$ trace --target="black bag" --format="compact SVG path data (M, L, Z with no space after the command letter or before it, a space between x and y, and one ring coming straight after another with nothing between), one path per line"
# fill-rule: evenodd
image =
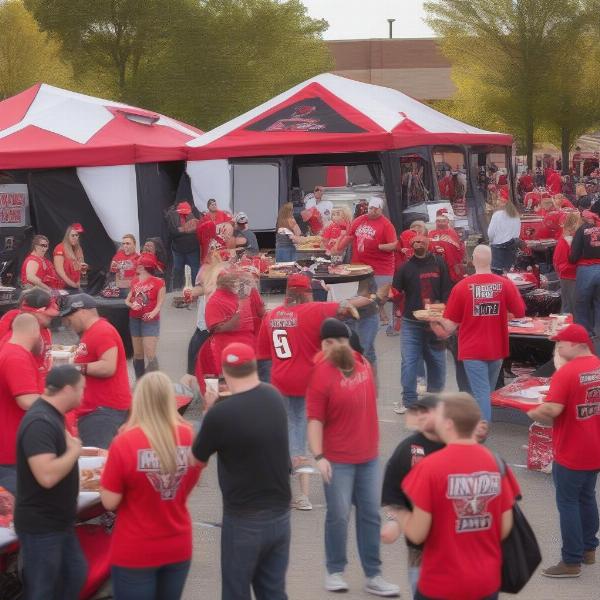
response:
M541 562L541 552L535 534L516 501L513 507L513 526L507 538L502 541L501 591L506 593L517 594L523 589ZM506 471L506 466L504 460L497 456L495 457L502 477Z

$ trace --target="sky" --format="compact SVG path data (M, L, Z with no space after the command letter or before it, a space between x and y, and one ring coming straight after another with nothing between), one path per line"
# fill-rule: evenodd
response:
M424 37L432 37L433 33L422 20L424 15L423 0L302 0L312 18L325 18L329 24L329 29L323 36L327 39L388 38L388 18L396 19L393 25L393 36L405 38Z

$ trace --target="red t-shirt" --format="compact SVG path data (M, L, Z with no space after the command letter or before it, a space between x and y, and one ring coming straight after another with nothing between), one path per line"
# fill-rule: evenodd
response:
M373 268L374 275L394 275L394 253L380 250L378 245L396 242L396 232L392 223L384 216L371 220L367 214L355 219L350 226L349 235L354 237L353 244L352 263L367 264Z
M379 434L375 383L370 365L360 354L354 353L356 362L353 374L348 378L329 361L322 357L312 370L306 393L306 413L308 419L314 419L323 423L323 453L327 460L338 463L356 464L366 462L377 458Z
M131 403L131 396L125 351L122 340L117 330L105 318L100 318L87 329L82 335L75 356L75 363L89 363L98 361L105 352L112 348L117 347L117 364L115 373L111 377L103 378L86 375L86 382L82 404L77 410L79 416L92 412L101 406L119 410L129 410Z
M136 271L137 261L140 255L138 253L134 253L127 255L123 250L119 250L112 259L111 263L116 263L116 269L111 269L111 271L117 273L117 280L127 280L131 281L136 275Z
M545 401L564 405L564 411L554 419L553 430L553 439L554 459L561 465L572 470L600 470L600 358L592 355L573 359L553 374L550 383L550 388Z
M32 261L38 264L38 268L36 274L39 279L46 285L53 289L59 289L64 285L58 277L51 261L44 257L40 257L30 254L24 260L21 270L21 283L24 285L32 285L27 279L27 265Z
M232 215L226 211L218 210L214 212L208 212L200 219L200 223L210 221L217 225L223 223L232 221Z
M449 296L444 313L444 317L459 324L458 337L458 360L483 360L492 361L505 358L509 353L508 311L518 318L525 316L525 304L516 286L509 279L493 274L477 274L463 279L455 285Z
M316 206L313 206L311 210L311 216L307 221L310 231L312 235L318 235L322 231L323 227L322 215Z
M201 467L188 464L193 435L191 427L182 423L177 429L177 472L171 476L161 473L159 459L141 428L137 427L117 435L110 445L108 457L101 478L101 484L104 489L123 495L117 514L114 530L111 537L110 564L128 568L150 568L189 560L192 555L192 524L186 502L189 495L199 478Z
M130 294L130 302L137 305L139 308L131 308L129 314L131 318L141 319L144 315L153 311L156 307L160 290L165 287L165 280L154 276L150 276L142 282L137 276L131 281ZM153 320L160 320L160 311L156 316Z
M217 223L216 223L210 219L206 219L199 222L197 226L196 233L201 251L201 256L203 261L207 260L211 251L225 248L226 244L222 237L217 234Z
M577 265L569 262L569 256L571 248L570 245L562 235L558 240L553 256L553 266L560 279L576 280L576 273Z
M29 394L41 394L43 390L43 381L37 364L33 354L18 344L6 343L0 352L0 465L16 465L16 445L17 431L25 412L16 402L16 397Z
M430 252L437 253L442 256L448 268L448 272L451 280L455 282L462 280L464 274L463 261L465 254L465 247L455 230L450 228L440 230L438 229L430 231L428 235L430 242Z
M325 242L325 246L327 250L331 251L334 247L339 238L347 231L347 226L344 224L338 224L331 222L322 232L322 237Z
M272 360L271 382L284 396L304 397L314 362L314 357L320 349L320 328L323 321L327 318L336 316L339 309L339 303L321 302L310 302L303 304L287 306L283 305L272 310L265 315L260 331L257 344L257 359Z
M53 256L62 256L64 260L63 267L66 275L70 279L75 283L79 285L81 277L81 270L80 264L73 260L66 254L63 243L59 243L54 249Z
M477 600L497 592L500 587L501 557L501 530L502 514L513 506L515 498L519 493L519 487L512 473L507 468L505 476L501 477L495 458L487 448L479 445L450 444L444 448L426 457L412 468L401 484L402 489L416 507L432 515L431 529L425 541L418 590L424 596L449 600Z

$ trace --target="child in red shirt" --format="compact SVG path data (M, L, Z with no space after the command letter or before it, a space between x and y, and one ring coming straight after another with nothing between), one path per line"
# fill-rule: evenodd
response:
M579 227L581 223L581 218L578 212L571 212L566 216L563 227L562 234L558 240L553 256L553 265L560 281L562 306L561 307L561 312L566 313L574 313L575 307L575 294L576 264L570 263L569 258L573 236L575 232Z

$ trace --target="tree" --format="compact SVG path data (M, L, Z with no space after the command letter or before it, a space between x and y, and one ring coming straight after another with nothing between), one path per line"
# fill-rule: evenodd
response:
M3 33L0 37L0 97L5 98L11 96L36 83L41 81L60 86L68 86L72 79L72 70L60 57L60 46L56 41L49 39L47 34L41 32L35 20L19 0L10 0L0 4L0 29Z
M464 82L465 89L480 88L475 97L483 101L478 109L483 118L485 111L493 111L521 141L528 158L528 167L532 167L535 130L542 124L548 84L546 65L551 64L565 33L580 13L580 2L576 0L430 0L424 4L428 15L427 22L442 38L442 50L452 61L457 74L456 80L458 85ZM467 94L458 90L464 102L472 103Z

